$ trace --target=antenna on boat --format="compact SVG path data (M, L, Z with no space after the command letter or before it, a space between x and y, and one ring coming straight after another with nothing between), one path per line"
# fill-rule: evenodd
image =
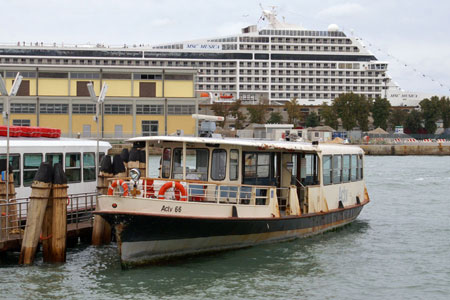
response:
M197 120L202 120L198 135L199 134L200 137L221 137L221 135L217 135L213 133L216 129L216 123L214 122L223 122L225 118L221 116L202 115L200 114L192 114L192 118L196 119Z

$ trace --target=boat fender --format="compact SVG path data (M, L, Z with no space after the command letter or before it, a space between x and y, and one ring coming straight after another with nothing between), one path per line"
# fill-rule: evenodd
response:
M108 191L107 195L113 196L114 190L118 185L122 187L123 189L123 195L121 196L128 196L129 190L127 183L121 179L113 181L108 189Z
M183 201L187 201L187 194L186 190L181 183L177 182L166 182L160 189L158 193L158 199L162 199L161 200L165 199L165 194L168 188L174 188L175 194L176 199L179 200ZM179 194L176 194L178 190Z

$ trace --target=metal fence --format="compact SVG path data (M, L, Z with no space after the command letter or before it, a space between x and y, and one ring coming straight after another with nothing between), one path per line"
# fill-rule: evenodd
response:
M7 204L5 200L0 200L0 242L7 240L14 236L16 238L22 238L25 229L28 212L28 206L30 199L28 198L18 198L16 199L11 199ZM67 224L73 224L74 228L78 229L80 223L89 222L93 223L93 216L92 212L95 210L98 193L82 193L80 194L73 194L68 196L67 203Z

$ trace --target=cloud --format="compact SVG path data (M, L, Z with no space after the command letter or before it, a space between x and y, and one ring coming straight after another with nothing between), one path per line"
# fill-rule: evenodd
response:
M173 24L173 21L171 19L167 18L159 18L161 19L156 19L151 22L152 26L159 27L161 27Z
M344 4L340 4L332 6L320 11L317 16L321 18L338 17L345 17L357 15L361 13L365 12L365 8L360 5L361 4L355 3L342 3Z

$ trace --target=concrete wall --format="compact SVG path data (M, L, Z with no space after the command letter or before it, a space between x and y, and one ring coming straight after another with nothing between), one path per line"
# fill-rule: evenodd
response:
M450 144L441 144L425 145L359 145L364 150L366 155L450 155Z

